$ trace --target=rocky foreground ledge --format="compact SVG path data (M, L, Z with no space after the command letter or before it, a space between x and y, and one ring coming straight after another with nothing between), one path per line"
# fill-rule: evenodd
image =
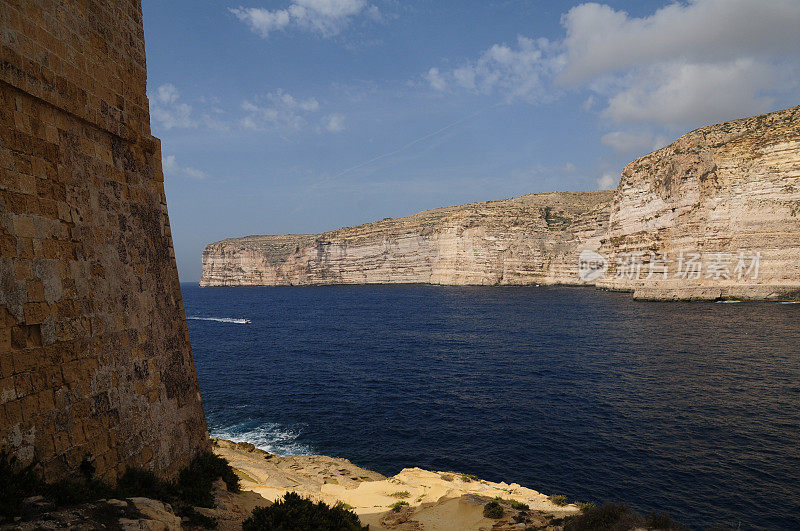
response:
M5 513L0 518L0 530L83 529L113 529L158 531L190 529L257 530L273 529L275 522L292 522L288 529L306 530L324 514L345 529L367 527L372 530L490 531L535 530L560 531L593 531L597 528L627 530L681 530L686 528L662 513L651 513L644 518L623 504L569 504L564 496L548 496L515 483L491 482L464 473L407 468L391 477L358 467L346 459L317 455L279 456L265 452L248 443L211 439L210 445L215 455L205 454L181 471L178 481L165 481L146 471L128 471L116 488L98 483L74 481L67 484L39 484L35 493L22 501L14 518ZM26 472L20 471L14 476L24 481ZM346 526L340 518L353 519ZM312 516L309 512L314 506L318 512ZM76 490L68 495L64 489Z
M213 439L213 451L228 460L241 479L241 490L258 494L271 503L289 492L296 492L302 496L331 505L341 502L349 506L370 529L435 530L523 529L527 527L546 528L552 524L557 530L559 518L576 514L581 510L576 505L563 503L559 498L554 498L559 505L543 494L516 484L496 483L459 473L407 468L390 478L357 466L345 459L317 455L277 456L256 448L252 444ZM492 519L483 516L484 506L494 498L503 498L504 518ZM530 508L522 512L515 508L525 504Z
M305 497L332 505L338 502L347 504L370 529L424 529L429 530L476 529L511 529L546 526L555 519L579 513L579 508L572 504L557 504L545 495L517 484L496 483L457 473L408 468L389 478L357 466L346 459L315 455L305 456L276 456L255 448L252 444L214 440L214 452L228 460L241 479L242 489L260 494L267 500L274 501L293 491ZM504 519L490 519L483 515L484 506L494 498L503 498L506 506ZM512 507L512 501L529 506L527 524L520 526L514 521L519 512Z

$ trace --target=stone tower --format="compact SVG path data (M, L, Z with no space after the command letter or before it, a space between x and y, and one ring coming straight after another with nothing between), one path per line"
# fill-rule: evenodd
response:
M191 351L172 245L164 191L159 140L150 135L142 13L139 0L0 0L0 444L24 461L37 460L50 480L73 472L87 454L93 455L99 477L112 481L128 466L135 464L169 476L207 445L205 421Z

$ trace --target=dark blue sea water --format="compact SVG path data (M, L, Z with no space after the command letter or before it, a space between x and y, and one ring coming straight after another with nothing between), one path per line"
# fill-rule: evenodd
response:
M214 435L249 441L277 453L317 453L340 456L389 476L408 466L472 473L489 480L517 482L549 494L564 494L574 501L624 501L642 510L661 509L698 529L714 525L800 529L800 305L635 302L627 295L580 288L387 286L280 288L200 288L185 283L183 292L194 354L210 428ZM250 320L246 323L199 320L192 317Z

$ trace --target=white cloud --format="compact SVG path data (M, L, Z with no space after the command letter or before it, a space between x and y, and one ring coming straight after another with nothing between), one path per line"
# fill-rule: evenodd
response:
M673 124L712 123L755 114L767 111L774 102L772 97L763 95L764 90L776 86L779 76L775 66L750 59L740 59L726 63L696 64L679 62L668 64L661 64L638 70L627 79L622 89L610 97L604 115L618 122Z
M367 0L294 0L284 9L270 10L263 8L230 8L231 12L240 20L244 22L255 32L265 38L272 32L294 26L300 29L318 34L323 37L332 37L342 32L352 21L356 16L363 15L373 20L380 20L380 12L377 7L368 5Z
M600 188L604 190L609 190L615 188L620 177L611 173L605 173L597 179L597 183Z
M255 32L265 38L273 31L283 29L290 23L290 16L288 10L281 10L271 11L261 8L240 8L230 8L230 10L239 20L244 22Z
M174 85L168 83L163 85L159 86L155 94L155 98L159 103L164 104L171 104L176 103L179 97L179 93L177 89Z
M177 88L173 85L168 83L159 86L154 93L149 94L151 119L156 122L159 126L166 130L177 128L193 128L197 127L197 122L192 115L192 107L185 103L179 102L180 94Z
M791 73L800 62L800 2L793 0L693 0L687 3L673 3L646 17L636 18L605 5L590 3L574 7L561 18L567 34L563 41L564 68L555 78L560 84L577 87L586 85L608 101L603 116L617 122L638 123L683 128L722 121L766 111L773 106L777 96L797 93L798 84Z
M601 143L613 149L615 153L623 155L630 155L643 154L661 148L669 143L668 137L660 135L655 135L651 132L641 131L614 131L601 137Z
M241 105L246 114L240 123L246 128L256 130L274 129L279 130L300 130L308 124L307 116L319 110L320 105L316 99L312 98L301 100L279 89L262 97L258 97L251 101L246 101Z
M343 114L336 113L325 116L322 121L322 122L325 129L330 132L339 132L345 129L344 123L345 117Z
M800 45L800 2L793 0L694 0L687 3L674 2L647 17L633 18L623 11L618 11L606 5L587 3L574 7L561 18L567 34L564 40L566 60L560 79L567 83L578 83L597 76L643 65L680 60L691 63L727 62L746 56L770 56L785 54L794 55Z
M556 46L545 38L535 40L518 35L516 45L496 44L486 50L475 60L443 74L436 68L431 68L424 77L436 90L442 90L450 84L475 93L489 94L495 92L503 93L508 101L520 98L538 101L547 98L552 89L548 87L550 78L560 69L560 56L555 53Z
M778 102L787 105L795 103L800 92L800 0L690 0L670 4L646 17L632 17L627 13L599 3L585 3L574 7L562 16L564 38L553 41L520 37L516 46L494 45L468 64L446 72L432 69L424 76L433 88L455 87L478 93L499 95L506 100L520 98L538 103L562 89L590 92L583 104L584 110L601 109L601 116L616 122L644 124L650 127L682 129L768 111Z
M425 78L435 90L441 91L445 89L447 84L444 78L440 73L439 69L434 67L435 68L430 68L428 72L424 76Z
M162 168L165 175L166 176L187 178L200 180L207 178L207 174L204 172L195 168L191 167L182 166L178 164L174 155L162 156Z

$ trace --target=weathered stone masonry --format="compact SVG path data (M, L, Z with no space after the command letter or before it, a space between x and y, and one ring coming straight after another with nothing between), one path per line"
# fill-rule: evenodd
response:
M139 0L104 1L0 0L0 371L0 444L13 450L22 460L38 460L49 478L59 478L75 470L86 454L94 456L99 476L113 481L127 465L143 466L170 476L206 444L206 428L191 352L175 264L164 193L159 141L150 135L142 15Z

